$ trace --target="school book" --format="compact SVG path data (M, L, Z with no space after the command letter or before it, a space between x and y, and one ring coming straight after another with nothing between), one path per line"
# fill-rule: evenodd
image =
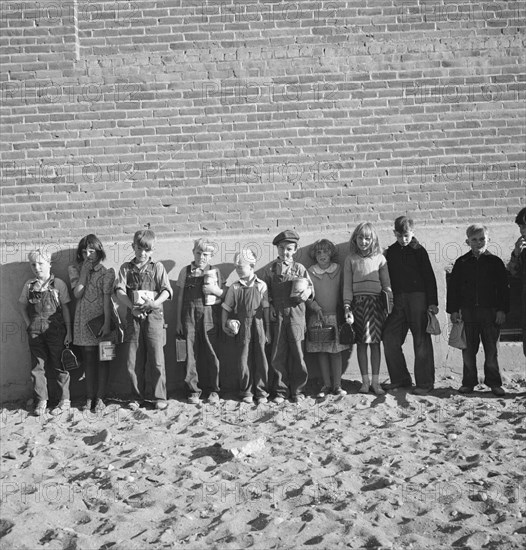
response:
M121 322L115 302L111 299L111 312L110 329L112 332L115 331L116 337L116 343L122 343L124 339L124 329ZM87 322L88 329L89 329L95 338L97 338L103 326L104 322L104 313Z
M94 337L97 338L104 324L105 317L103 313L87 322L88 327ZM115 323L112 318L110 322L110 330L115 330Z
M384 290L382 290L380 295L383 309L387 312L388 316L391 313L392 309L391 301L390 301L388 292Z

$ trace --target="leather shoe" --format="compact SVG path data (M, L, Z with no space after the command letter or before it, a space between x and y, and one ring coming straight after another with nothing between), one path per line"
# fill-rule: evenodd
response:
M411 388L413 383L409 382L407 383L389 383L383 384L381 385L383 389L387 391L400 388Z
M415 387L412 392L415 395L421 395L421 396L429 394L435 388L429 388Z

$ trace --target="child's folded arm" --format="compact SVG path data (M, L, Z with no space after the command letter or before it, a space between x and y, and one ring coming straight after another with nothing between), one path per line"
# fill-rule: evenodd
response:
M78 299L83 295L84 291L84 285L79 284L80 282L80 273L76 265L69 265L68 268L68 274L71 286L74 296Z
M144 299L144 303L140 305L139 310L146 312L152 310L160 309L161 305L170 298L171 294L164 287L154 300L146 298Z

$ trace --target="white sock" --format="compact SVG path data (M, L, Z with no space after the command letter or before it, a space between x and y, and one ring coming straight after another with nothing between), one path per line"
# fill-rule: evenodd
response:
M372 375L372 385L374 386L378 386L379 384L379 375Z

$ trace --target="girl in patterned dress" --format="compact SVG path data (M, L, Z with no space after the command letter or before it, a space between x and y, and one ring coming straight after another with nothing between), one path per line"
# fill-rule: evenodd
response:
M346 259L344 266L344 283L343 298L346 319L350 321L354 320L355 338L357 346L357 356L363 382L359 392L368 393L370 389L377 395L385 394L379 383L379 375L381 355L380 345L383 325L386 317L386 313L382 304L381 293L385 290L388 294L388 299L392 302L392 294L386 260L381 251L377 234L371 223L360 223L354 231L350 240L350 254ZM372 376L372 383L369 377L368 364L368 346L370 350Z
M91 233L80 240L76 255L76 263L69 266L68 271L73 293L77 301L73 326L74 344L81 347L85 372L87 400L84 409L89 411L95 404L95 410L99 411L105 408L104 400L108 373L108 364L99 361L98 354L98 345L101 340L107 339L111 332L110 326L111 320L111 295L116 274L112 268L108 269L101 264L106 257L101 241ZM104 321L102 327L97 335L92 334L87 322L104 314Z
M311 314L308 324L309 328L316 324L321 323L326 326L333 325L335 334L335 340L331 342L313 342L307 339L306 347L307 351L316 354L323 381L323 386L317 396L321 398L330 393L342 396L347 393L341 388L342 362L341 352L350 346L340 344L337 317L338 307L341 311L342 270L340 265L334 262L336 254L336 246L325 238L313 244L309 252L310 257L317 263L307 269L313 283L315 299L307 304Z

